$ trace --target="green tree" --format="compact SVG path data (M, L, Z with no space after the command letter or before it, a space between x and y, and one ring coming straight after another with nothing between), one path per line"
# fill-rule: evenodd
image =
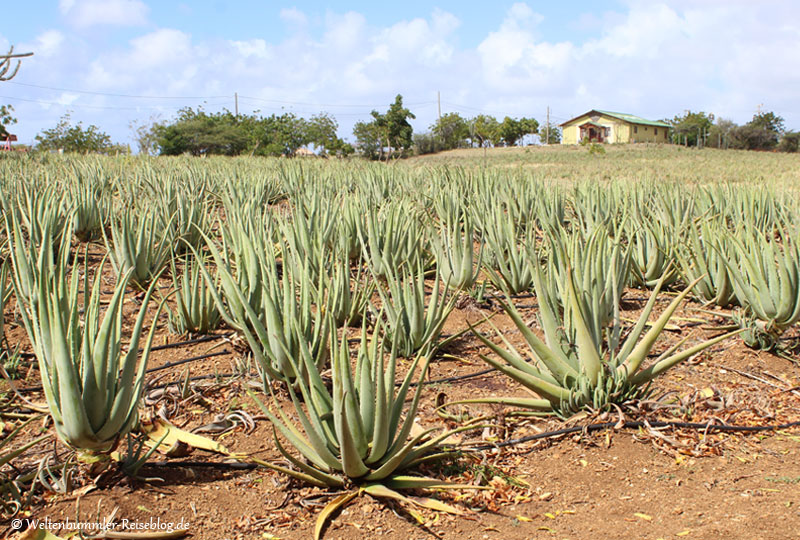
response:
M267 117L250 117L249 125L253 127L253 131L249 132L251 141L255 138L255 145L251 150L252 154L266 156L292 156L300 148L310 143L308 123L305 119L298 117L292 113L284 113L280 115L271 115Z
M778 150L784 152L797 153L800 149L800 132L790 131L786 131L781 138L780 142L778 146Z
M672 139L674 143L681 144L685 144L689 146L700 146L704 144L705 138L713 123L713 116L704 112L696 112L686 111L684 115L677 115L671 120L666 121L672 126Z
M415 155L421 155L435 153L443 150L441 143L438 136L431 132L426 133L418 133L413 135Z
M440 118L430 128L431 132L439 139L440 149L447 150L458 148L464 146L469 136L469 122L458 113L452 112L445 114Z
M562 132L561 127L554 123L550 123L539 127L540 141L544 144L558 144L561 142Z
M381 159L385 156L387 160L396 154L401 155L413 145L413 129L408 120L416 116L403 106L402 95L398 94L394 102L386 112L382 114L375 110L371 111L372 121L368 122L359 122L353 127L359 149L362 154L370 159Z
M749 123L752 127L763 129L777 135L779 135L785 131L784 120L782 117L778 116L773 112L758 112Z
M537 134L539 125L537 120L530 118L513 119L513 118L506 116L498 128L498 135L501 142L506 146L514 146L520 143L521 139L528 134Z
M337 136L338 124L334 117L324 112L311 117L308 121L306 126L307 130L307 137L310 143L314 144L317 148L321 149L323 154L346 156L353 152L353 147Z
M470 139L480 147L488 146L491 143L496 143L499 139L499 123L495 117L481 114L473 118L470 122Z
M754 130L761 130L762 133L760 145L756 149L772 149L777 146L781 137L785 130L784 119L771 112L758 112L747 125Z
M408 120L417 118L409 109L404 107L402 95L398 94L387 112L383 115L377 115L373 111L373 116L377 118L382 117L384 127L386 131L386 139L389 150L389 155L392 155L392 149L404 151L410 148L413 144L413 129Z
M134 132L134 140L136 141L139 153L145 155L153 155L157 153L159 148L158 143L158 139L159 135L158 130L159 125L158 120L158 115L152 115L148 123L141 123L137 120L130 122L128 127Z
M238 155L247 148L248 138L235 116L228 111L215 114L208 114L201 109L183 108L178 113L178 117L174 123L167 125L163 124L156 126L157 144L161 155L173 155L190 154L196 156L216 154L223 155Z
M504 146L515 146L517 141L524 135L522 126L519 120L506 116L498 127L498 137Z
M727 148L730 146L732 133L738 128L737 124L730 120L722 118L717 118L715 122L710 129L705 143L707 147L720 148Z
M58 150L77 153L111 153L124 151L125 147L121 145L114 145L109 135L99 130L94 124L84 128L81 121L72 126L70 113L65 113L55 127L41 132L35 137L37 149L45 151Z
M756 150L770 150L776 148L780 138L785 129L783 119L772 112L768 112L762 113L760 112L755 115L751 121L746 124L735 129L731 135L731 147L739 149Z
M359 153L368 159L376 160L382 155L383 142L381 128L374 120L369 122L358 122L354 125L353 134L356 139L356 146Z
M8 134L6 127L17 123L17 119L12 116L14 110L13 106L9 105L0 105L0 138L5 138Z

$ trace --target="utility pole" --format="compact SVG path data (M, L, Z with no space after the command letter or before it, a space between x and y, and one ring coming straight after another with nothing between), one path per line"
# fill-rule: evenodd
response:
M235 100L235 116L237 119L239 115L238 98L238 92L235 92L234 96Z
M549 145L549 141L550 119L550 111L549 106L547 106L546 113L546 139L545 144Z
M438 118L439 135L441 140L442 145L444 145L444 140L442 131L441 116L441 100L440 91L437 91Z

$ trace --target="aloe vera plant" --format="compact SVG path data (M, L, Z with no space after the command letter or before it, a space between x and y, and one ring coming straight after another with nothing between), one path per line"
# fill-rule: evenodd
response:
M315 302L317 306L324 306L325 311L331 315L334 322L338 327L356 325L360 323L363 314L369 304L369 300L376 287L375 282L362 265L358 265L352 280L348 253L345 245L341 251L331 254L330 265L330 270L324 272L320 279L320 284Z
M151 326L140 360L138 346L148 304L155 286L148 288L134 325L127 353L122 352L123 295L131 277L131 271L119 277L107 306L101 311L102 263L90 287L88 268L83 268L83 279L75 262L68 279L68 266L62 258L54 265L51 244L44 243L31 267L34 285L34 301L23 301L20 311L24 325L38 361L45 395L57 434L65 444L75 449L96 452L107 452L113 449L121 437L125 436L138 419L137 407L142 389L146 366L155 331L155 323ZM156 312L155 321L163 306L163 300ZM82 321L79 316L82 311L84 316Z
M602 226L597 225L585 240L580 233L568 236L562 231L551 231L549 235L546 279L544 281L550 288L550 297L555 299L565 314L565 323L567 331L573 341L577 332L576 317L572 303L568 300L570 296L569 287L572 279L578 284L575 302L584 310L592 313L589 328L596 341L601 340L605 329L618 314L620 301L629 275L631 262L630 252L618 241L611 238L608 231ZM531 272L534 276L540 269L532 267L536 264L536 256L531 256Z
M477 266L475 262L474 245L475 227L469 214L463 210L448 215L442 216L437 235L435 228L431 235L431 242L438 272L446 282L456 289L470 289L475 282L481 268L482 247L478 257Z
M268 407L253 396L275 428L275 442L279 451L290 463L292 468L261 462L266 466L312 485L331 488L345 488L356 486L355 490L337 497L320 513L315 530L315 538L319 538L325 522L333 511L361 493L390 498L458 514L458 509L437 501L411 501L399 494L397 489L464 487L452 486L432 478L400 475L438 452L440 444L453 432L446 432L433 436L433 428L411 436L429 361L427 357L415 357L400 385L396 387L397 350L394 346L387 355L387 348L380 337L380 327L369 340L364 326L354 370L351 366L350 353L346 339L339 340L335 332L330 333L330 348L332 389L327 386L317 371L309 369L308 380L298 379L297 390L289 386L293 414L299 421L298 427L275 401L273 407ZM296 372L303 370L299 363L314 364L310 350L305 346L299 358L290 358ZM300 457L289 451L278 437L279 432Z
M490 209L488 216L484 216L482 228L486 246L487 256L486 270L493 285L511 294L518 294L529 290L533 282L533 278L528 264L529 253L529 245L535 241L535 231L532 220L526 222L522 227L515 225L513 214L506 212L500 207Z
M61 240L64 231L69 221L63 210L64 195L58 191L56 186L37 187L22 183L19 193L8 199L4 193L1 197L3 201L4 213L8 221L10 213L12 221L17 229L24 232L29 242L37 248L44 243L50 243L54 254L62 244Z
M102 237L102 232L108 213L108 204L100 185L94 185L87 183L72 186L67 192L67 202L73 217L74 228L73 232L78 240L85 242L93 241Z
M500 303L520 331L529 349L529 358L525 357L501 334L504 346L496 344L486 336L476 331L476 336L500 358L482 355L483 360L537 394L538 398L491 398L464 401L499 403L553 413L566 417L585 408L602 409L613 403L619 403L646 395L650 381L668 369L699 352L737 333L728 333L679 351L687 337L670 347L647 366L644 362L675 311L699 280L694 281L676 297L645 333L648 321L664 279L658 282L640 317L623 342L621 325L618 318L608 333L599 339L592 331L594 313L580 302L574 272L568 271L566 302L571 306L575 336L571 339L565 329L565 322L547 288L543 286L541 272L536 272L535 287L540 307L539 317L545 336L544 341L532 331L511 303Z
M720 223L706 219L697 223L691 224L685 231L685 239L678 247L676 254L679 262L681 274L686 282L698 282L694 293L705 302L716 304L721 307L727 307L737 301L727 261L733 256L730 231Z
M321 369L325 360L327 333L327 320L319 309L313 311L311 307L315 292L315 285L309 278L308 265L298 267L283 265L281 273L272 246L243 241L243 257L235 268L212 241L207 238L207 244L215 262L220 288L219 293L214 286L215 280L204 265L201 270L223 318L228 324L244 336L264 375L274 379L294 383L308 374L295 371L295 364L290 360L297 356L304 343L309 343L313 353L315 370ZM253 290L242 284L234 274L243 272L251 278L259 277L259 293L257 299L252 296ZM281 243L282 260L286 261L291 256L285 243ZM254 300L258 300L258 305L253 305Z
M218 328L222 320L221 315L216 305L213 294L203 276L201 268L206 261L197 258L191 254L183 258L183 271L179 273L173 258L170 263L174 291L177 291L175 298L176 307L174 311L168 308L170 330L180 334L190 333L206 334Z
M428 260L426 249L423 243L424 237L424 230L418 219L404 205L396 204L390 204L377 211L368 211L364 223L365 230L361 232L363 256L373 273L377 277L385 277L392 271L400 268L404 265L414 266L419 263L426 264Z
M779 337L789 328L800 320L800 250L797 243L791 240L784 234L779 239L767 238L760 232L752 229L748 229L730 238L736 254L735 259L727 261L735 293L740 303L745 309L744 319L750 329L743 337L748 345L770 350L774 347Z
M109 239L104 237L113 267L118 276L129 274L132 283L139 287L144 288L163 270L172 255L173 243L170 227L164 225L161 215L151 208L141 211L124 210L119 217L111 219L111 226L113 246L109 244Z
M672 231L662 223L640 220L641 227L633 231L629 235L631 259L631 277L630 281L632 285L652 288L660 279L666 275L663 285L668 286L678 280L678 273L676 268L677 258L674 252L674 235L676 231Z
M387 342L403 357L410 357L415 354L429 355L438 348L437 341L447 318L454 308L457 300L456 294L447 299L449 285L437 274L429 299L427 297L423 270L419 265L415 271L408 270L393 272L387 277L388 290L378 289L382 302L381 311L385 314ZM372 305L373 312L377 315L380 311Z

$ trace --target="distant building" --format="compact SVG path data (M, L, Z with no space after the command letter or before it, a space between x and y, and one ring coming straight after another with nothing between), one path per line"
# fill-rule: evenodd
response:
M668 137L670 125L664 122L647 120L631 114L597 110L592 110L561 124L562 132L561 144L576 144L584 140L601 143L609 143L668 142Z
M5 133L0 134L0 141L2 144L1 148L8 151L12 150L11 143L18 140L16 135Z

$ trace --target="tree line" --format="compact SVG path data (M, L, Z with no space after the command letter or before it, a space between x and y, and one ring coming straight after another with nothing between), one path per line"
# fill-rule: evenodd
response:
M673 143L696 147L704 147L728 149L759 150L775 150L787 152L797 152L800 141L800 132L786 130L783 118L772 112L757 112L749 123L739 125L728 119L718 118L712 113L686 111L683 115L677 115L672 120L664 120L672 126L671 134Z
M237 115L227 110L210 114L201 108L184 108L171 120L143 125L131 124L140 153L167 155L222 155L293 156L302 148L312 148L317 155L330 156L359 155L368 159L387 160L414 154L424 154L461 148L512 146L523 144L526 136L537 135L542 143L560 143L561 129L551 124L543 126L534 118L514 118L507 116L501 120L484 113L468 118L454 112L444 114L423 133L414 133L410 121L416 117L403 103L402 95L398 95L385 112L372 111L369 119L355 124L353 131L355 142L351 144L338 136L338 123L331 114L323 112L306 119L290 113L263 116L258 113ZM671 125L672 143L700 147L797 152L800 145L800 133L786 130L783 118L772 112L757 112L749 123L741 125L705 112L687 112L664 121ZM55 127L44 130L35 137L37 149L84 153L129 153L129 146L112 142L111 137L94 125L74 124L68 112L59 121ZM4 106L0 108L0 134L5 133L5 127L16 122L12 107Z

